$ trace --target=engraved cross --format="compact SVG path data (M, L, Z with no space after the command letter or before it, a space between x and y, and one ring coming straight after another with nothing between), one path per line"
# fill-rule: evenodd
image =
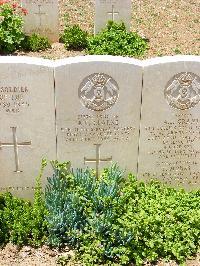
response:
M0 143L0 149L2 149L2 147L14 147L15 161L16 170L13 172L18 172L16 173L23 172L19 170L19 152L18 147L28 146L31 145L31 141L25 142L18 142L17 140L16 129L18 128L14 127L11 127L13 135L13 141L12 143L6 142L5 143L1 142Z
M100 163L103 162L110 162L112 161L112 157L106 158L100 158L100 148L101 144L94 144L96 147L96 158L94 159L89 159L85 157L84 158L84 163L96 163L96 178L100 177L99 176L99 171Z
M38 13L34 13L35 15L39 15L40 22L40 26L39 24L40 28L42 25L42 15L46 15L46 13L42 12L41 11L41 5L38 5L38 9L39 9Z
M112 11L111 12L107 12L107 14L112 16L112 21L116 20L115 19L115 15L119 15L119 12L115 12L114 7L114 5L112 5Z

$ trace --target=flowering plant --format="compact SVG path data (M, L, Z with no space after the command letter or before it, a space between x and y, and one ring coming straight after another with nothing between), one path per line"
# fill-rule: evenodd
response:
M27 10L19 5L18 3L14 3L9 0L0 0L0 52L7 53L13 52L14 51L19 47L21 43L24 38L23 27L24 22L23 20L23 16L27 14Z

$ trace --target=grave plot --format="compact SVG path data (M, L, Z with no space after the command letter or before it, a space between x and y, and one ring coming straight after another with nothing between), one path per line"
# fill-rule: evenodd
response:
M73 167L88 167L96 169L96 174L98 177L100 169L110 166L111 162L116 162L123 168L136 174L137 170L139 126L141 101L142 75L142 68L138 60L121 58L106 56L91 56L57 61L55 69L55 78L57 126L57 139L58 161L71 161Z
M18 57L13 58L1 57L0 64L0 74L1 78L0 83L0 121L1 125L0 130L0 159L1 163L0 180L0 191L3 192L7 190L11 191L15 194L25 197L32 197L33 193L33 188L35 184L35 179L38 174L42 158L55 159L56 151L56 146L54 104L53 69L48 61L38 59Z
M138 175L139 179L149 180L151 178L155 178L175 187L179 186L190 190L197 189L200 185L200 166L199 162L200 150L200 62L199 57L191 56L178 56L176 57L170 57L153 59L145 61L143 84L142 110L141 121L139 157L139 171Z
M117 22L124 22L128 30L129 28L130 30L131 14L131 0L122 0L124 1L118 0L96 0L95 3L95 34L96 34L105 27L108 21L111 20Z
M53 42L57 42L59 39L59 18L58 1L56 0L37 1L33 0L22 0L22 6L28 10L28 13L24 19L25 22L24 27L24 31L29 35L36 33L42 36L46 36L49 40Z

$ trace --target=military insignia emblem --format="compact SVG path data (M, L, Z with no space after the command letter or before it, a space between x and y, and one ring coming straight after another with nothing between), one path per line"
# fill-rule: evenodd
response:
M87 108L94 111L103 111L108 109L113 106L116 102L119 96L119 88L117 82L110 76L106 74L102 73L95 73L86 77L81 83L79 87L79 98L82 104Z
M189 72L182 72L178 74L177 74L168 82L164 91L164 95L167 102L171 107L182 110L190 109L198 104L200 100L200 77L193 73Z

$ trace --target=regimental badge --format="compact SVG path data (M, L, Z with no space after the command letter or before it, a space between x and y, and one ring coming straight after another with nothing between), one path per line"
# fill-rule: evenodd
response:
M191 108L198 104L200 100L200 77L193 73L189 72L182 72L178 74L177 74L172 78L170 80L167 84L165 89L164 92L165 97L169 105L174 108L182 110L190 109Z
M79 87L79 96L80 100L85 107L91 110L96 111L102 111L106 110L111 107L115 104L119 96L119 88L117 82L110 76L106 74L102 73L95 73L86 77L82 82Z

